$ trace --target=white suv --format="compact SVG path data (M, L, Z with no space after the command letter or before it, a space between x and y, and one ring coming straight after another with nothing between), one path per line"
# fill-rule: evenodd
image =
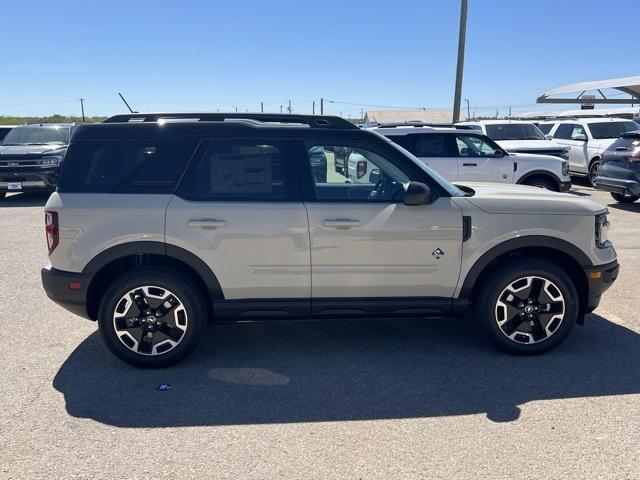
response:
M573 174L586 175L591 185L595 187L595 179L598 174L598 170L602 153L623 133L636 130L640 128L634 121L622 118L581 118L577 119L565 119L540 122L540 126L549 132L556 142L570 149L569 154L570 172Z
M608 239L606 209L587 199L533 188L480 184L456 188L388 139L336 117L194 113L186 114L126 114L107 119L107 123L80 126L73 137L62 167L57 190L44 207L50 264L42 270L42 282L49 297L72 312L96 321L107 347L122 360L141 367L160 367L176 363L195 349L208 323L255 320L362 317L445 317L464 314L470 307L490 340L501 349L516 354L537 354L555 347L597 306L601 295L618 276L617 254ZM343 148L359 154L379 170L375 183L352 183L329 168L325 179L314 171L313 158L323 153L329 166L335 161L335 152Z
M387 137L407 150L451 182L465 181L521 184L540 187L555 191L568 191L571 186L568 161L554 156L517 153L510 153L486 136L473 129L437 128L416 125L412 126L400 125L378 127L370 129ZM350 176L353 183L368 179L364 173L372 171L359 159L348 159Z
M492 139L505 150L512 153L525 153L547 155L555 156L568 161L568 148L548 139L538 128L534 123L526 121L516 120L483 120L481 121L470 121L458 123L457 126L464 126L476 130Z

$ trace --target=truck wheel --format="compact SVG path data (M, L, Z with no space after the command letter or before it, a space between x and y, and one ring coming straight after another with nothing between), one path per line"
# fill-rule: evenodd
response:
M534 186L540 188L546 189L552 191L558 191L558 187L556 183L550 179L542 177L537 177L526 180L524 183L525 185Z
M202 337L207 323L205 304L201 294L188 278L173 270L156 267L142 269L126 273L116 278L105 293L100 305L98 317L99 330L108 348L120 359L134 366L146 368L157 368L172 365L185 358L195 349Z
M574 283L566 272L554 264L546 260L537 258L528 258L514 261L496 270L487 280L477 296L476 315L490 341L500 349L510 354L523 355L532 355L549 351L564 341L571 331L578 318L578 296Z
M633 203L639 199L640 199L640 196L627 195L618 193L611 192L611 195L613 199L620 203Z
M590 186L594 188L596 188L596 184L595 179L598 175L599 167L600 163L599 160L594 160L591 164L589 168L588 178Z

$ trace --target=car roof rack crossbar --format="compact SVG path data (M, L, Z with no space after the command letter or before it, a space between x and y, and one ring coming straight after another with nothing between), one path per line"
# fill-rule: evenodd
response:
M468 129L472 129L472 127L468 125L459 125L447 123L430 123L419 121L405 121L403 122L393 122L381 123L377 124L377 127L382 128L390 128L413 127L443 128L450 128L466 130Z
M291 126L291 124L306 125L311 128L342 129L359 129L356 125L343 118L335 116L327 116L284 114L254 113L193 113L131 113L115 115L106 119L103 123L149 123L161 121L170 122L217 122L239 120L250 120L254 122L261 122L271 124L267 126Z

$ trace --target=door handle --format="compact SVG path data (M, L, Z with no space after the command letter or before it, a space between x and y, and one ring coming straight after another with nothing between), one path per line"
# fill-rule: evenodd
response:
M463 163L463 166L475 166L473 167L477 166L477 163Z
M207 218L203 218L199 219L190 219L187 224L189 228L212 229L224 228L227 224L227 222L223 220Z
M339 218L333 219L327 219L322 222L323 226L332 228L343 229L347 229L361 226L360 225L360 221L355 219Z

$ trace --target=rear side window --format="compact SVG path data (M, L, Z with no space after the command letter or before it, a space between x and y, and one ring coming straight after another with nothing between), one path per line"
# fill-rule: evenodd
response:
M554 124L540 124L539 123L538 128L543 134L548 135L552 128L553 128Z
M611 122L593 123L589 125L593 138L598 139L616 138L623 133L631 131L639 130L640 126L632 121L621 122L609 121Z
M389 136L391 140L404 148L417 157L442 157L453 156L449 144L449 136L441 134L411 134L403 136Z
M121 141L89 142L76 142L71 144L65 157L58 185L58 191L72 193L173 193L178 181L194 151L197 140L192 138L155 142Z
M200 150L201 154L192 163L178 190L178 195L191 200L216 201L285 201L293 196L291 189L293 182L289 181L285 161L285 145L279 142L248 140L207 140Z

